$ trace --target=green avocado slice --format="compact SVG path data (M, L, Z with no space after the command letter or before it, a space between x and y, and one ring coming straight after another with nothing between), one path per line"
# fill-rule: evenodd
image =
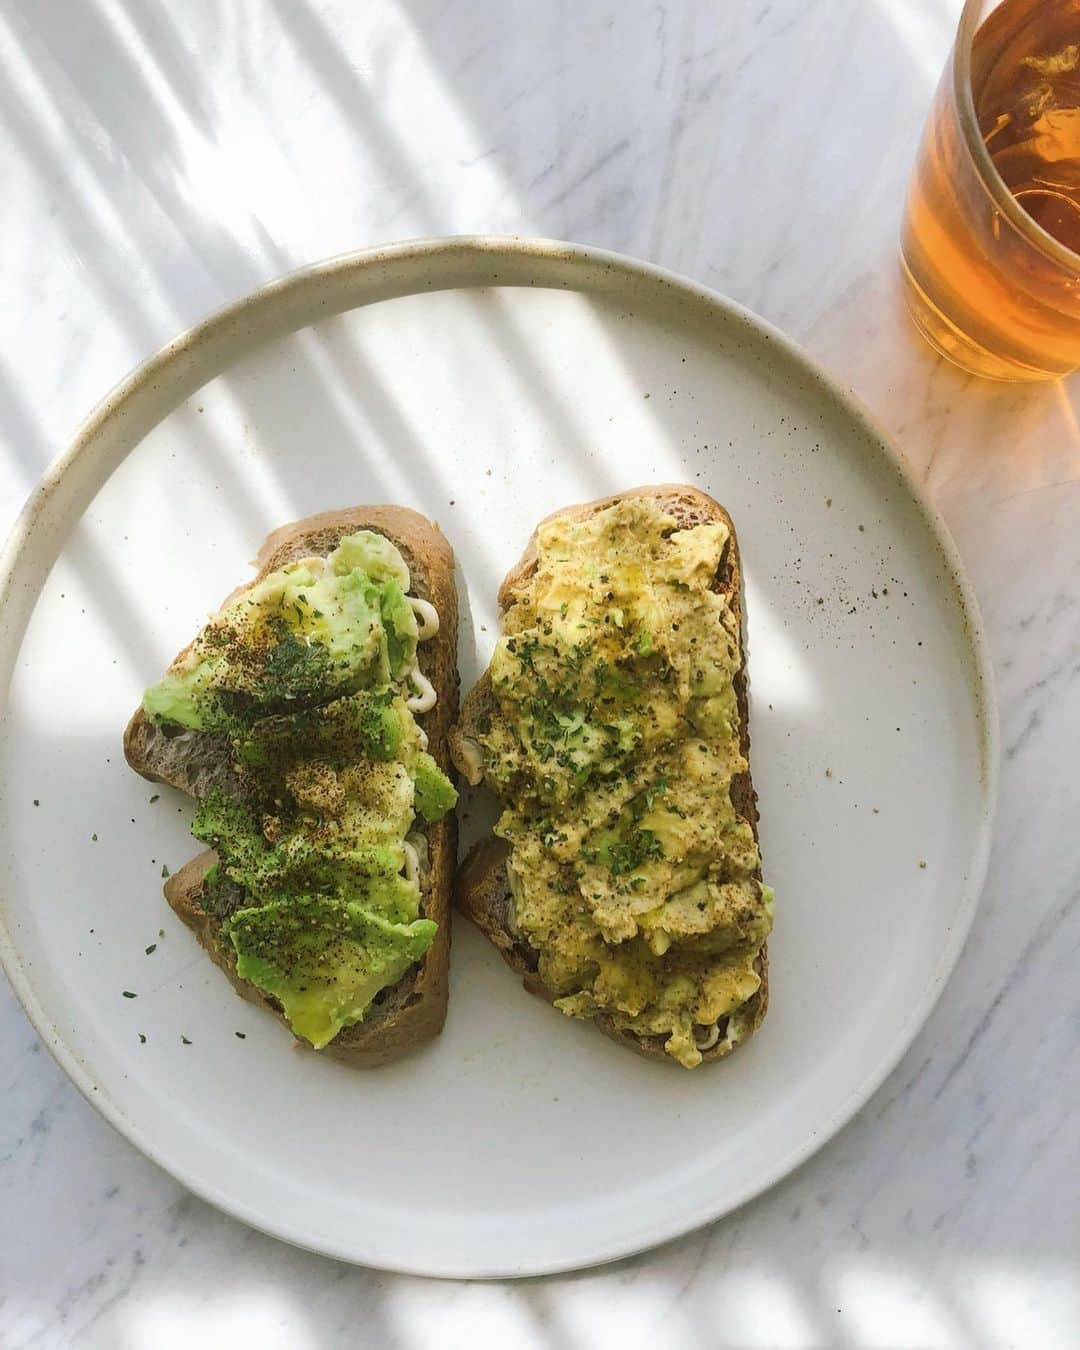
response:
M418 919L410 923L395 923L361 905L333 897L308 895L237 911L224 926L237 954L237 973L280 1001L292 1030L320 1050L344 1027L361 1021L377 992L395 982L429 949L438 925L430 920Z
M415 753L410 767L414 783L416 809L428 823L433 823L442 819L456 804L459 794L431 755L423 751Z

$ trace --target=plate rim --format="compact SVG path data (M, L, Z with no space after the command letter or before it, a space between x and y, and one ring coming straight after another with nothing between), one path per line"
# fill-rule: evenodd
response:
M414 239L343 253L291 271L223 306L136 365L86 416L67 447L51 461L10 529L0 555L0 624L13 603L20 568L34 529L66 475L105 430L176 362L225 337L230 326L249 322L330 279L359 278L385 264L422 269L440 263L495 264L488 278L403 287L349 302L325 314L326 319L386 299L425 291L552 284L498 275L498 259L533 262L550 269L599 267L669 288L743 324L775 346L851 416L891 464L936 541L958 595L969 650L979 732L981 819L955 921L922 995L871 1073L830 1114L825 1123L729 1200L705 1202L674 1215L656 1217L634 1234L591 1244L566 1259L499 1262L389 1260L375 1249L366 1251L317 1238L229 1196L185 1166L169 1160L145 1130L108 1097L49 1018L22 963L0 898L0 964L34 1029L56 1063L95 1111L146 1157L199 1197L252 1227L295 1246L352 1264L414 1276L462 1279L507 1279L564 1273L636 1255L683 1236L740 1209L800 1166L846 1126L893 1072L936 1006L969 937L987 874L998 796L1000 757L999 717L989 646L975 593L948 527L897 447L859 397L778 328L732 299L675 271L617 252L554 239L496 235L456 235ZM10 680L40 588L35 585L14 637L0 653L0 725L6 718ZM319 319L288 321L281 335L302 331ZM582 288L564 280L553 288L581 292ZM127 447L118 463L145 437L145 430ZM268 332L253 347L275 340Z

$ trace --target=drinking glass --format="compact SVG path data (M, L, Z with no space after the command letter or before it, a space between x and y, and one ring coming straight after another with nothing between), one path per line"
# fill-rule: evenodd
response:
M969 372L1000 380L1052 379L1080 367L1080 0L966 0L956 40L933 102L910 185L902 236L902 272L907 303L916 325L936 349Z

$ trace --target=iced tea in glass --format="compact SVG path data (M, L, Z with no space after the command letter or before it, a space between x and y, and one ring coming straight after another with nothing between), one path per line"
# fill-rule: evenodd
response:
M910 185L902 242L902 265L907 301L916 325L937 349L970 372L1006 381L1054 378L1080 367L1080 0L966 0L954 48L935 97Z

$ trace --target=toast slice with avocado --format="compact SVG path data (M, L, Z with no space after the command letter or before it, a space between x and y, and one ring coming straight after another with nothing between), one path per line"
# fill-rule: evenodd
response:
M750 774L747 688L740 561L734 526L725 508L695 487L647 486L558 512L541 523L498 593L503 627L488 670L464 702L460 724L450 730L451 757L470 784L487 783L504 807L493 835L474 846L456 873L455 900L535 993L569 1015L590 1018L605 1034L641 1054L691 1067L725 1057L759 1027L767 1007L767 938L772 922L772 891L762 882L756 801Z
M456 854L455 791L449 778L448 731L457 710L457 602L452 549L438 528L418 513L392 505L322 513L283 527L268 536L255 561L257 576L237 588L146 696L124 732L125 757L136 773L186 792L199 802L192 832L210 847L167 880L164 896L242 995L273 1010L301 1040L356 1066L374 1066L397 1058L438 1034L446 1016L450 897Z

